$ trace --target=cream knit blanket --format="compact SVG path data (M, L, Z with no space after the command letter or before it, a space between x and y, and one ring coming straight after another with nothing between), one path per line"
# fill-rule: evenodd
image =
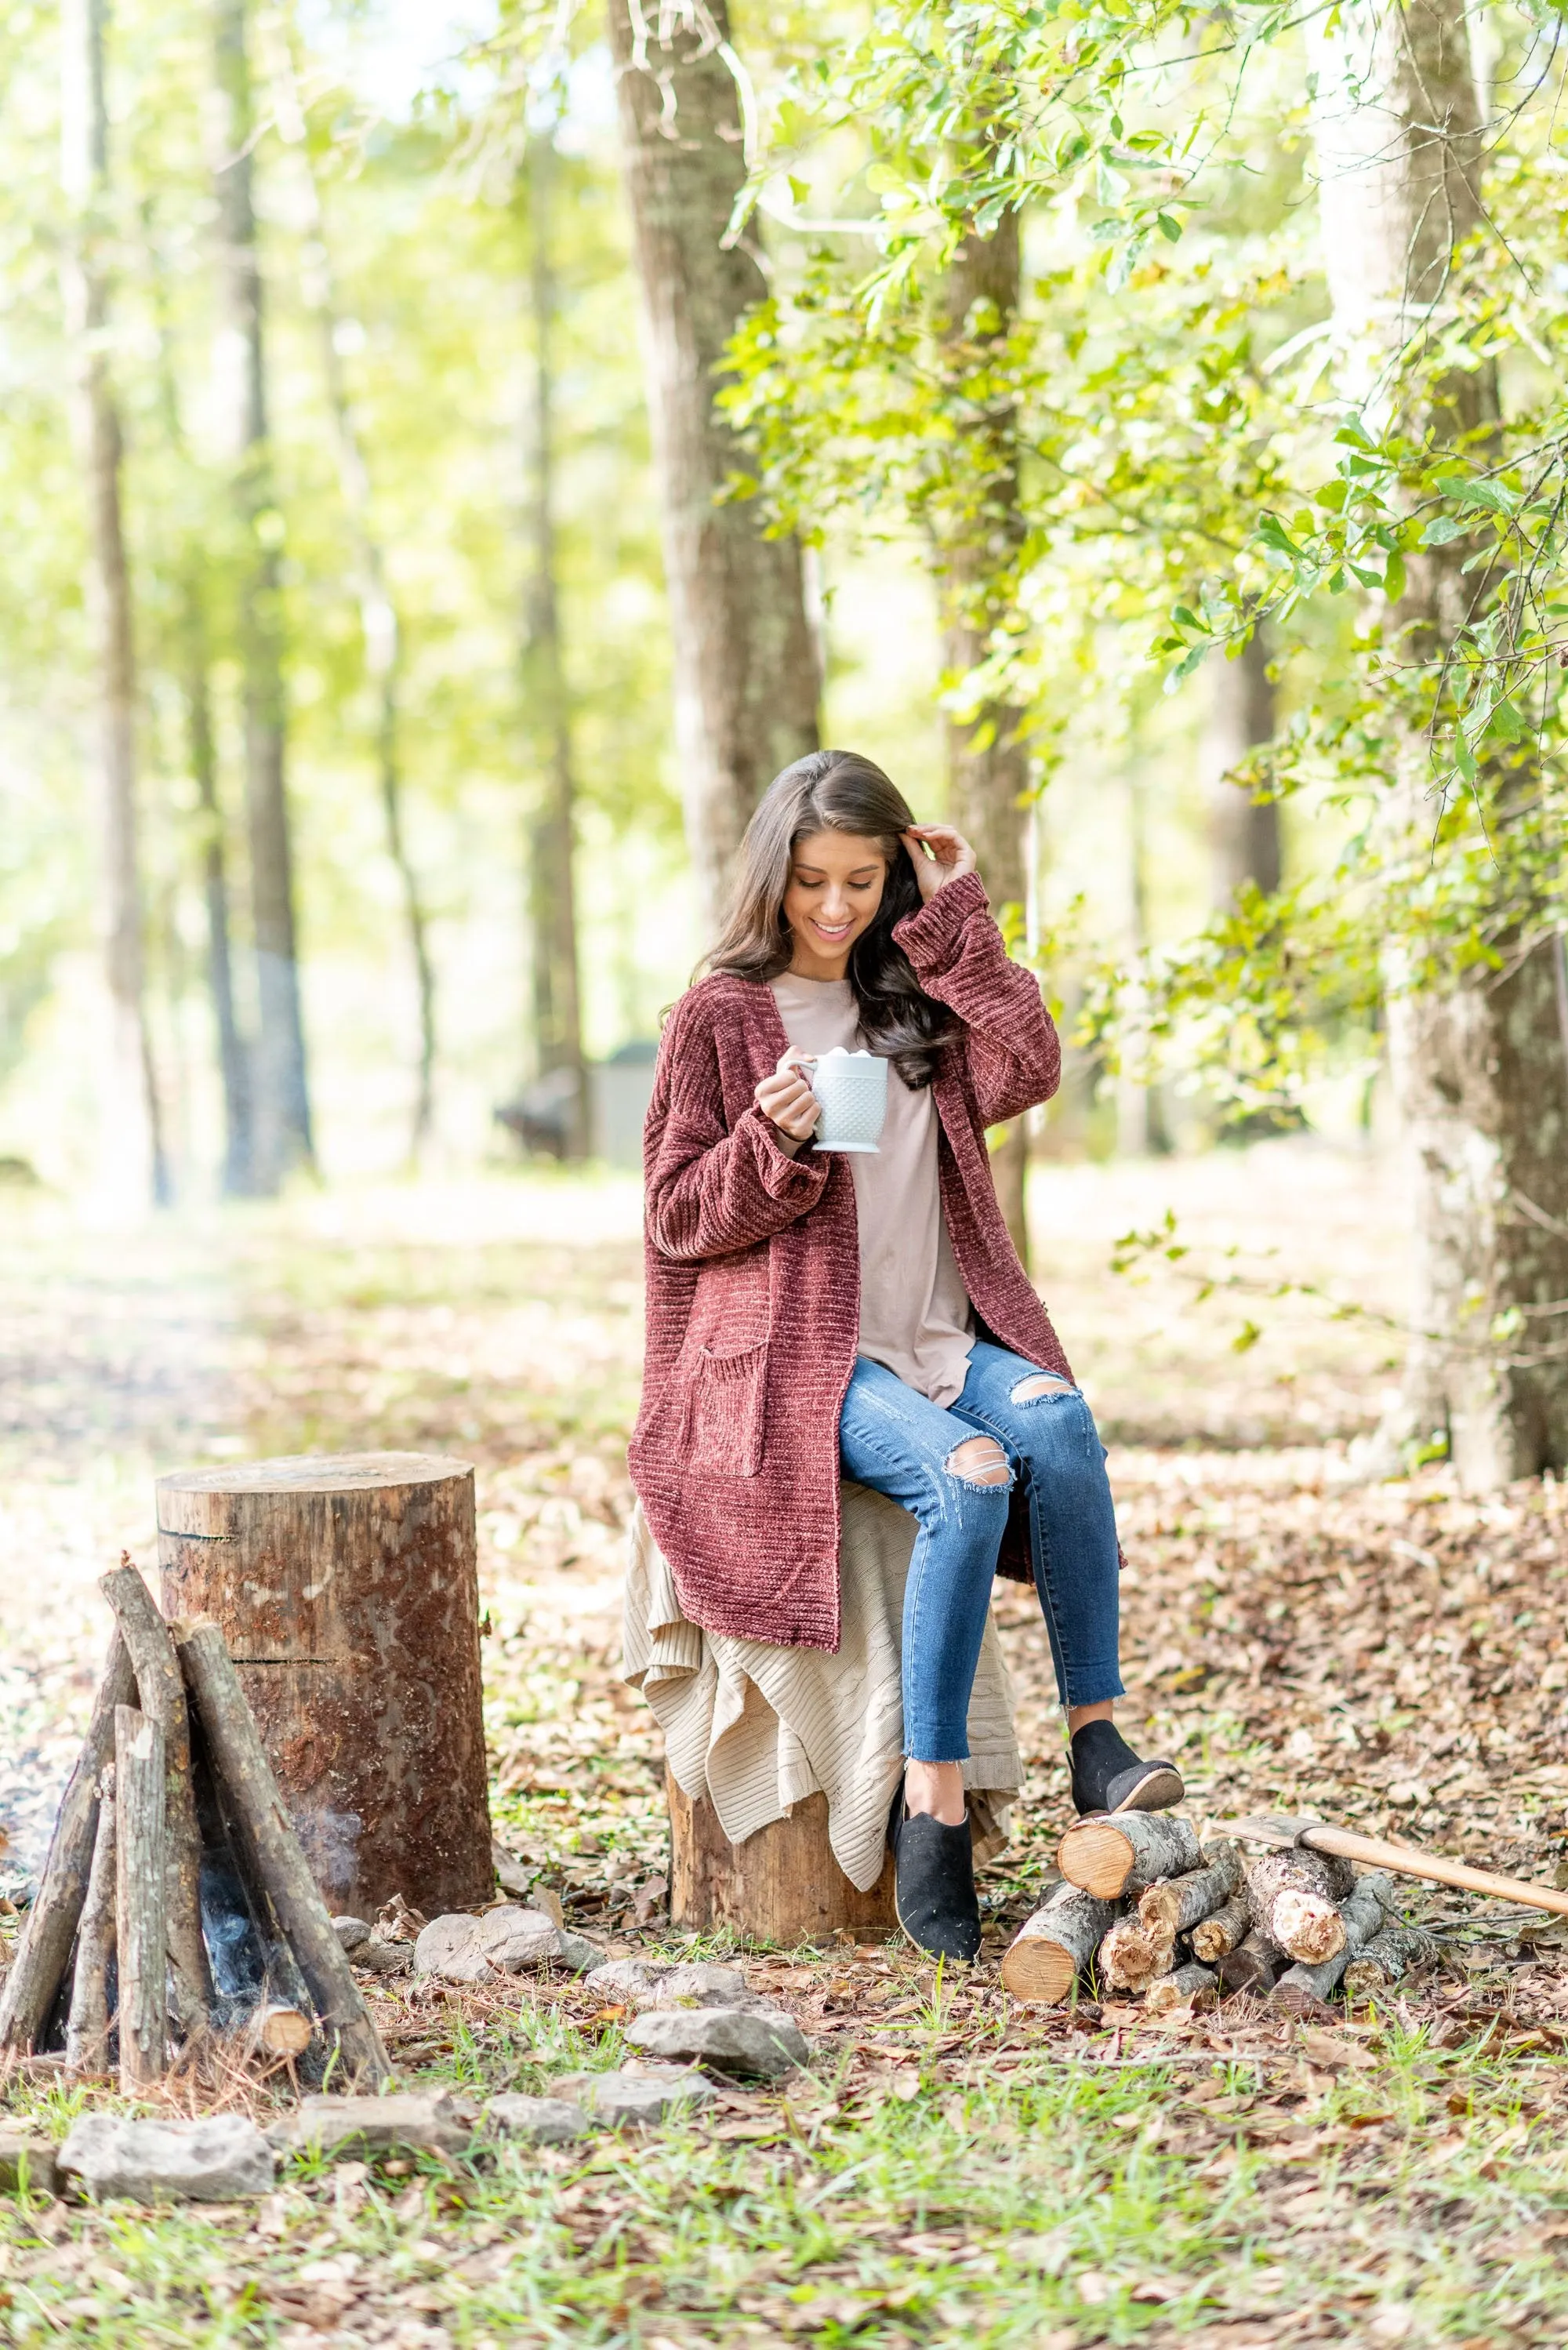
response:
M836 1653L707 1633L683 1617L670 1568L637 1508L632 1523L623 1617L623 1678L644 1695L660 1724L673 1776L691 1800L710 1796L727 1838L736 1844L788 1814L793 1804L821 1790L827 1796L830 1846L846 1876L862 1891L874 1886L884 1864L888 1810L902 1765L900 1642L903 1592L915 1534L913 1519L886 1498L846 1480L842 1487L842 1638ZM1014 1730L1014 1698L992 1618L988 1618L969 1714L971 1757L963 1768L977 1831L977 1861L999 1851L1023 1773Z

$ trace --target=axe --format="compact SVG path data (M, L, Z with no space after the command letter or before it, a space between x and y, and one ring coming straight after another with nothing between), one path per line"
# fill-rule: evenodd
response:
M1460 1888L1568 1917L1568 1892L1472 1867L1467 1864L1398 1843L1341 1829L1315 1819L1258 1815L1215 1823L1216 1829L1237 1839L1265 1844L1276 1848L1303 1847L1388 1871Z

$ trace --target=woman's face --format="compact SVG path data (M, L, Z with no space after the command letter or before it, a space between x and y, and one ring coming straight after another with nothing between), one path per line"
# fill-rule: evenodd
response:
M844 976L851 948L877 917L888 873L882 845L874 838L830 830L801 838L793 848L790 874L784 899L784 915L794 942L791 969L802 976L836 979Z

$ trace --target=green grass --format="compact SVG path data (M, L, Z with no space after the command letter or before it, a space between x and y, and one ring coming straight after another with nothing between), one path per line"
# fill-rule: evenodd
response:
M1135 2042L996 2011L957 2035L951 2011L928 1991L898 2025L821 2059L806 2079L645 2136L597 2138L584 2151L501 2150L489 2159L370 2168L291 2158L268 2204L233 2211L69 2210L11 2197L0 2210L0 2336L14 2342L273 2344L301 2320L359 2339L448 2339L466 2350L510 2341L659 2346L801 2335L819 2344L1017 2345L1311 2339L1491 2344L1560 2343L1568 2332L1568 2281L1551 2229L1568 2239L1568 2174L1562 2131L1568 2083L1560 2059L1469 2042L1446 2050L1395 2022L1357 2033L1256 2029L1231 2054L1199 2025ZM527 1994L486 2015L453 2014L446 2052L419 2076L474 2092L545 2088L563 2071L617 2061L621 2035ZM10 2098L58 2133L81 2098L16 2087Z

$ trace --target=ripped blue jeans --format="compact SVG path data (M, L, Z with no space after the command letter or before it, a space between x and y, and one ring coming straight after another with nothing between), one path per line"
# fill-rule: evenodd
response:
M904 1596L902 1672L906 1757L932 1762L968 1758L967 1716L995 1569L1015 1480L1025 1480L1033 1565L1064 1706L1087 1705L1123 1694L1118 1669L1118 1547L1104 1454L1088 1405L1076 1390L1054 1382L1037 1396L1021 1398L1018 1391L1042 1380L1040 1367L987 1342L974 1344L963 1392L950 1409L935 1405L881 1365L858 1357L843 1406L839 1433L843 1473L894 1500L916 1519L918 1530ZM981 1447L957 1468L952 1456L977 1438L993 1438L1005 1460L1005 1468Z

